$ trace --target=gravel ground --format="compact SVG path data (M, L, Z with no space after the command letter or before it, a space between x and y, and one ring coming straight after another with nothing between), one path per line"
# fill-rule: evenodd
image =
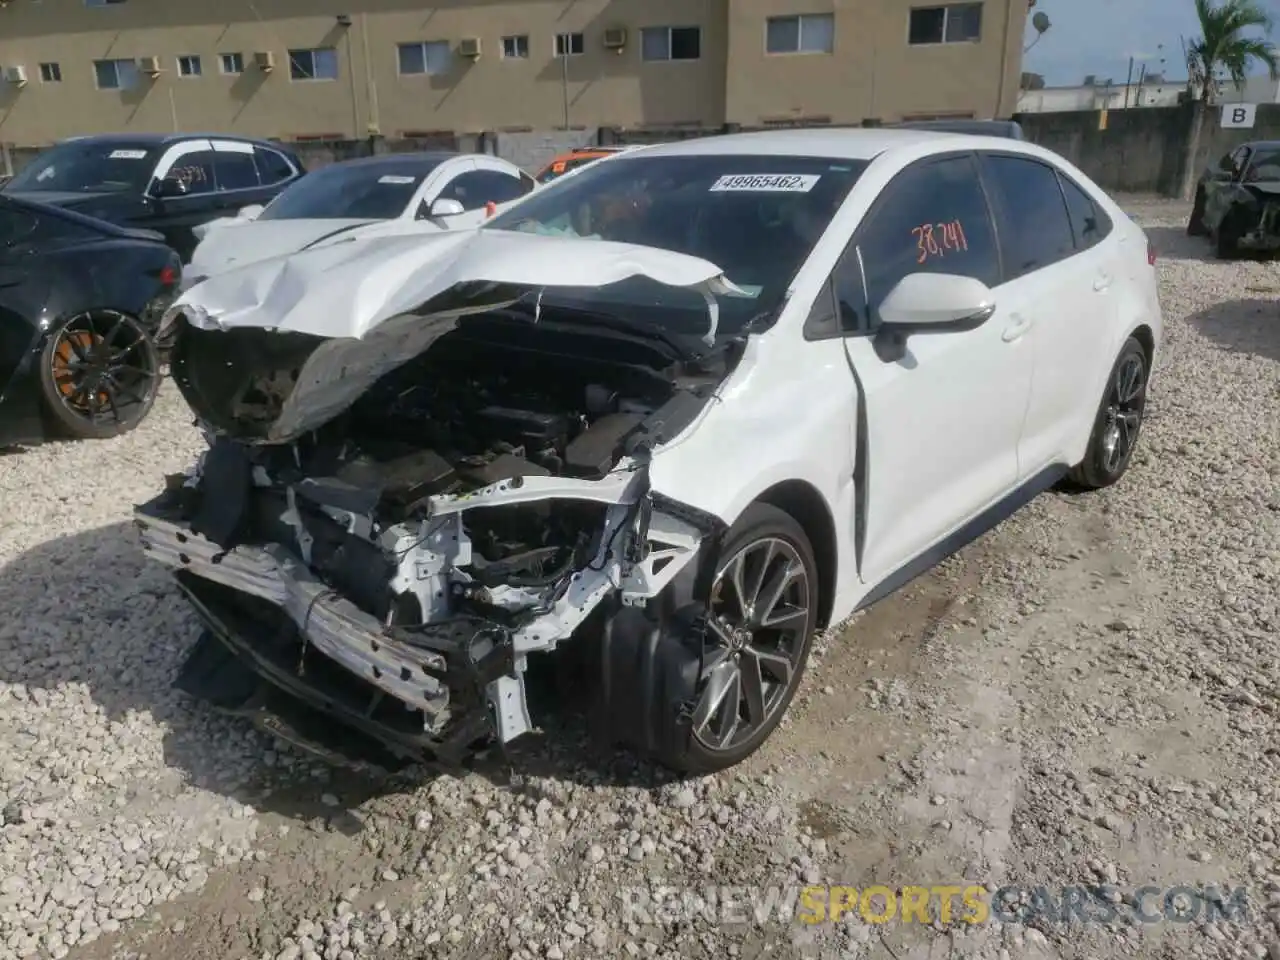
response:
M143 562L130 537L129 509L195 453L199 442L174 391L165 393L145 427L125 438L0 455L0 857L0 956L348 959L372 957L953 957L1280 957L1280 263L1218 264L1180 229L1186 209L1147 201L1133 206L1158 246L1168 339L1133 471L1116 489L1088 497L1050 493L936 571L819 643L816 662L785 725L760 754L733 773L679 784L625 757L589 757L580 720L567 713L505 765L491 762L466 775L378 781L318 767L242 723L217 717L169 689L197 626L161 571ZM1047 920L867 924L853 911L835 925L780 922L769 892L814 883L1047 887L1104 884L1116 921L1081 925ZM1146 885L1247 889L1247 911L1232 921L1133 923L1131 890ZM663 887L753 897L754 911L663 900Z

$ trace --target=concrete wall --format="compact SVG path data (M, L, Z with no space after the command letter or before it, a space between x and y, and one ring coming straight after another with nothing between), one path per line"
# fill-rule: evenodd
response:
M1127 192L1149 192L1175 196L1179 188L1193 114L1192 105L1109 111L1106 130L1099 130L1099 112L1083 111L1021 114L1015 118L1021 123L1029 140L1063 155L1106 189ZM1222 129L1219 109L1213 109L1206 117L1194 168L1197 172L1241 144L1258 140L1280 140L1280 104L1259 104L1253 129Z

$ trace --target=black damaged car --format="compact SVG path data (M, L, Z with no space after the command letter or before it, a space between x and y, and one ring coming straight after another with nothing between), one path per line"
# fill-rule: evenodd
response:
M140 423L152 406L161 380L161 357L154 337L160 317L176 295L181 281L181 260L157 232L127 228L53 206L0 195L0 448L37 443L52 436L72 438L107 438L130 431Z

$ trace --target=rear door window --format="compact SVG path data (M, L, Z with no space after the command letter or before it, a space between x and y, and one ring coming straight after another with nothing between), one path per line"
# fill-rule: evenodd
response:
M252 152L218 150L217 155L217 181L219 190L233 190L253 188L260 185L259 175Z
M1035 159L1002 155L982 154L980 160L985 181L992 192L1006 280L1012 280L1052 265L1074 254L1076 243L1065 198L1055 168Z

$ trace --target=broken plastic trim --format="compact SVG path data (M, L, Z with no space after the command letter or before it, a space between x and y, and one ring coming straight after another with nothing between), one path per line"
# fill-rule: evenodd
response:
M444 611L421 626L388 627L319 580L299 554L281 544L220 546L154 503L138 508L135 520L144 549L153 558L189 578L197 578L270 602L293 623L305 644L379 690L423 714L425 733L440 737L458 723L471 724L476 718L455 716L455 705L482 683L490 731L504 744L532 729L523 683L524 659L530 653L551 651L571 636L605 598L616 595L623 606L642 607L661 595L703 550L705 532L723 529L722 522L649 491L647 467L631 464L598 481L531 476L505 481L470 493L431 497L423 521L390 527L377 541L398 559L398 586L432 588L443 580L463 583L470 549L460 518L470 509L568 498L608 506L596 556L571 576L567 587L543 610L517 627ZM530 598L526 591L508 587L492 591L498 604L505 598L518 606ZM447 527L448 550L435 534ZM709 594L709 582L699 584L699 595ZM360 519L347 515L354 534ZM502 673L492 672L494 662L502 665Z

